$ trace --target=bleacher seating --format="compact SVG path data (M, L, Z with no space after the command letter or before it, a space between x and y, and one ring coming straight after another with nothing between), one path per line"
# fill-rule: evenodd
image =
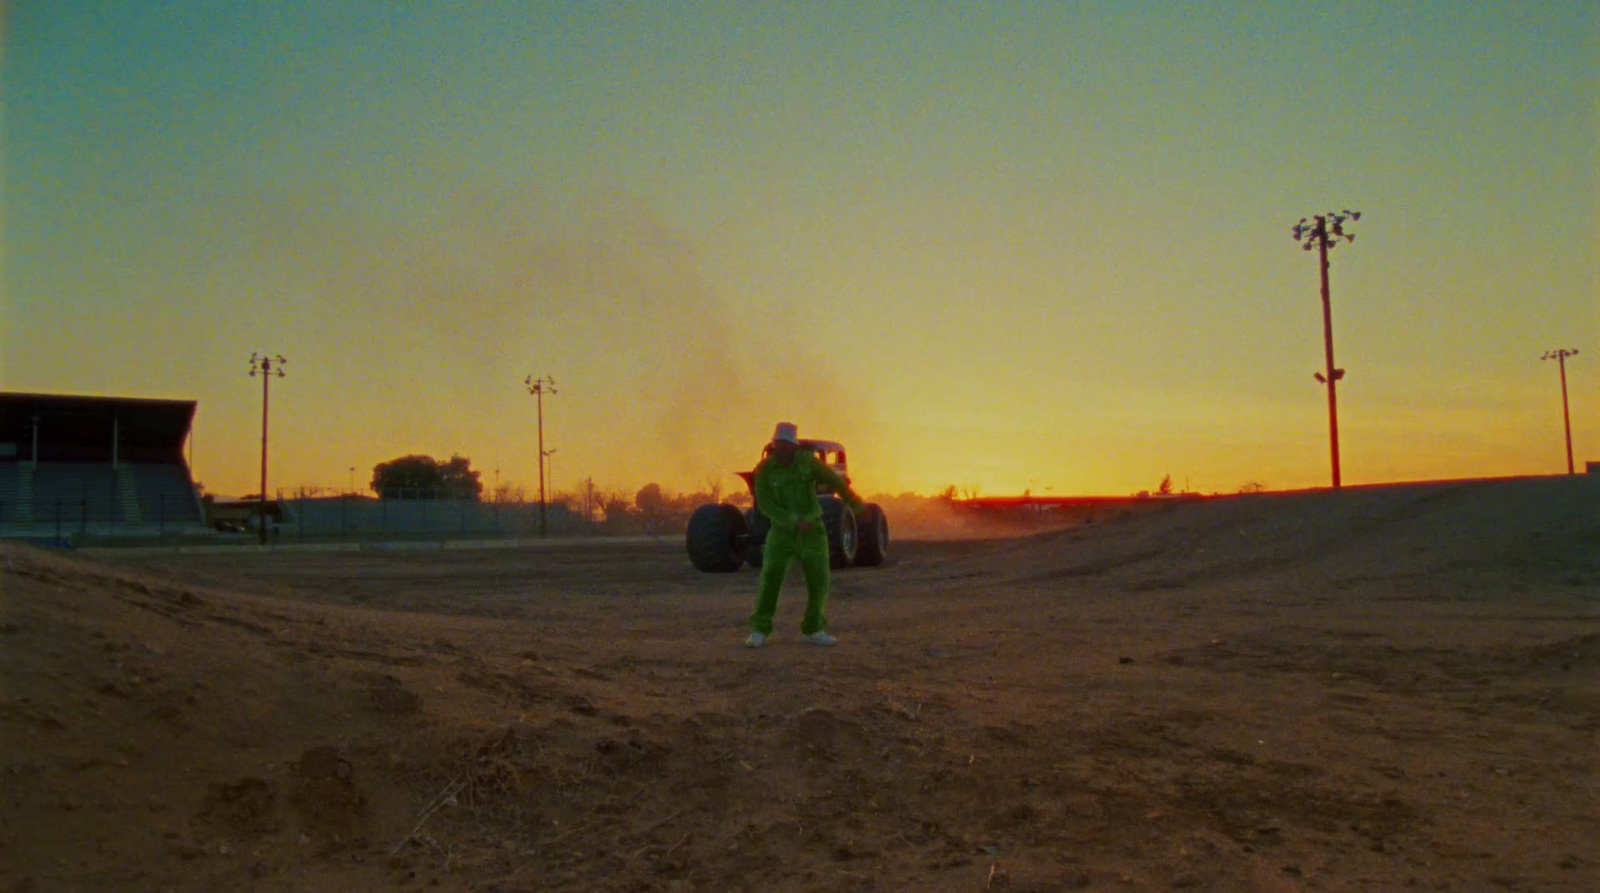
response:
M109 465L81 463L39 463L33 472L32 503L34 523L41 526L54 526L58 521L101 526L122 520L115 515L116 497L114 478Z
M126 464L120 467L127 485L133 486L136 490L138 510L144 526L184 523L203 523L201 509L192 485L184 469L175 465L151 464Z
M25 463L6 463L0 475L0 525L24 526L45 530L61 527L71 530L92 529L97 531L110 527L168 530L204 524L203 513L184 469L178 465L130 463L121 464L117 475L108 464L42 462L32 469L31 518L21 518L18 510L23 500L19 480L29 468Z
M19 521L21 500L19 467L21 463L11 462L0 463L0 529Z

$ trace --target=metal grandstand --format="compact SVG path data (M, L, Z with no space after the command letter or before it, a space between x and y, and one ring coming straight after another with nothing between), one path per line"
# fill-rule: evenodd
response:
M148 539L207 534L203 508L183 454L197 405L192 401L77 396L0 392L0 537L73 545L105 540Z

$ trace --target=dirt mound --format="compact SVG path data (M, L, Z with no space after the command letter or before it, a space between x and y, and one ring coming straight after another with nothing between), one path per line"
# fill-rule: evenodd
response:
M975 580L1028 582L1097 581L1121 588L1168 589L1240 580L1292 580L1347 587L1372 579L1445 577L1461 584L1462 594L1502 592L1508 578L1558 577L1575 586L1600 586L1600 477L1571 477L1430 483L1173 502L1160 511L978 547L972 554L951 557L937 572L965 575Z
M348 773L329 787L295 774L296 759L312 741L333 752L356 749L382 726L361 703L356 680L310 663L295 645L307 627L337 635L322 618L79 559L9 545L0 547L4 565L5 692L0 699L0 732L11 808L0 819L0 840L9 853L0 872L0 889L158 889L203 883L223 890L271 873L301 878L300 853L359 845L366 831L357 818L372 773Z
M676 545L465 552L120 554L91 559L0 544L1 751L8 809L0 814L0 890L917 890L1497 888L1589 891L1600 887L1592 846L1595 717L1600 716L1592 487L1536 481L1224 500L1017 541L901 545L890 568L838 572L830 612L844 644L821 649L798 642L799 584L791 580L769 648L741 648L754 576L697 574Z

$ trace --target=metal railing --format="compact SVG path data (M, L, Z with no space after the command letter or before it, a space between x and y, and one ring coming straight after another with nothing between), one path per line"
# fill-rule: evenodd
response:
M537 501L463 499L448 491L396 491L395 498L377 499L369 495L304 490L281 493L267 504L269 541L280 544L533 539L540 537L541 507ZM132 511L125 493L112 486L85 487L78 495L37 494L29 501L14 493L0 494L0 536L62 547L156 544L249 544L258 540L261 517L258 503L231 502L220 506L191 497L140 494ZM632 506L576 507L564 501L550 501L543 506L546 537L588 537L658 535L681 532L687 521L687 511L642 512Z
M393 498L282 496L278 503L279 511L274 519L276 539L314 540L528 538L539 536L539 503L486 501L444 498L431 491L397 491ZM597 532L594 525L558 502L545 505L548 536L586 535Z
M111 489L99 492L87 489L78 496L37 496L25 501L16 497L0 503L0 537L49 540L64 544L72 544L133 538L164 538L170 535L199 533L205 525L193 497L167 495L138 497L138 518L129 518L126 501Z

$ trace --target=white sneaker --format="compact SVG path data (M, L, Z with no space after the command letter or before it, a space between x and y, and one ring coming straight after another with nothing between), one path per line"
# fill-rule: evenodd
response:
M746 647L753 648L758 648L764 646L767 640L767 635L760 632L751 632L745 641Z
M838 640L826 632L820 630L810 634L802 634L802 640L807 643L816 645L829 646L836 644Z

